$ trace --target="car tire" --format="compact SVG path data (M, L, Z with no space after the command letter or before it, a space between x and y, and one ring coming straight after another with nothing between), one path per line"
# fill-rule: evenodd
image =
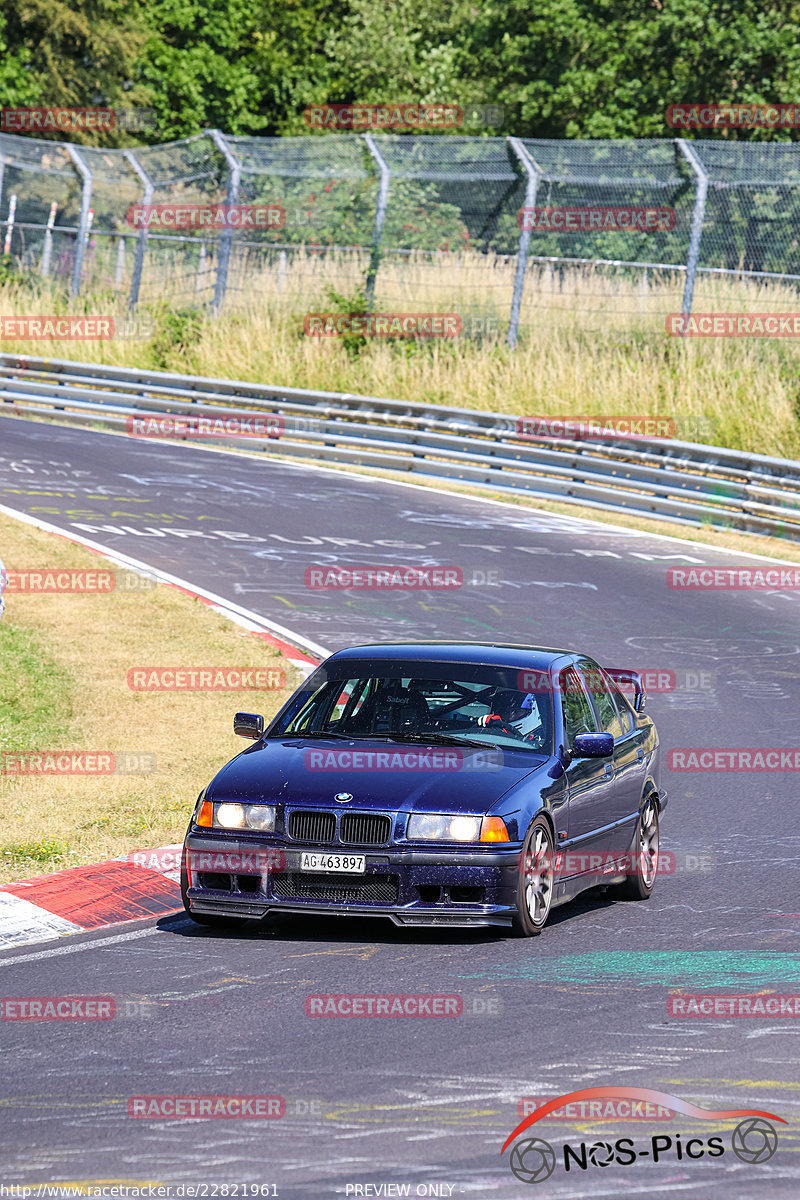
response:
M525 937L539 936L546 924L552 905L554 890L554 849L553 836L549 825L545 818L538 816L533 822L529 829L520 855L516 903L516 914L513 919L512 928L516 936Z
M196 913L191 910L187 896L188 888L188 876L185 865L182 865L180 878L181 896L185 912L197 925L231 929L239 927L243 924L244 918L221 916L222 915Z
M645 798L638 820L631 854L632 858L631 871L624 882L610 889L615 898L625 900L648 900L656 882L660 831L658 805L655 795L651 794Z

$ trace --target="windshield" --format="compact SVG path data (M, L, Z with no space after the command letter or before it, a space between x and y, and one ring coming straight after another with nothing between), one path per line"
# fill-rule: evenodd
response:
M510 747L550 754L552 741L552 702L548 692L530 692L519 687L520 673L514 669L458 664L381 663L376 673L376 662L342 662L333 678L330 669L315 672L284 714L269 731L269 736L333 736L360 739L422 740Z

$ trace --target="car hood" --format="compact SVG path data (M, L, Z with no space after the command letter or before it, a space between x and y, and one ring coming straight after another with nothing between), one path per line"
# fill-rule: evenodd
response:
M506 793L549 762L547 756L527 750L434 746L365 739L352 743L330 739L279 738L249 748L226 765L211 782L206 793L208 799L340 808L333 796L344 791L353 797L347 804L354 809L405 810L440 812L486 812Z

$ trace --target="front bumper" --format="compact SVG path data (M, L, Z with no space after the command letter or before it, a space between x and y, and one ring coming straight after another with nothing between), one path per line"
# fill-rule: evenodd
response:
M519 847L450 852L394 847L369 848L347 847L347 853L365 854L365 875L300 872L300 858L303 851L330 852L330 847L242 842L192 832L184 842L188 881L186 901L191 912L260 920L272 912L384 917L399 925L456 926L493 925L510 926L515 910Z

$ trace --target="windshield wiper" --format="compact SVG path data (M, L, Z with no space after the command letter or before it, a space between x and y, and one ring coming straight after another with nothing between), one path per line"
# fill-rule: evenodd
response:
M429 734L409 732L407 733L397 733L389 735L374 735L372 740L387 740L401 742L447 745L460 745L471 746L486 750L492 743L475 740L458 735L439 732Z
M315 738L331 738L339 740L353 741L358 739L352 735L339 733L332 731L312 731L307 733L291 732L281 734L277 733L271 734L268 739L304 739L309 740Z

